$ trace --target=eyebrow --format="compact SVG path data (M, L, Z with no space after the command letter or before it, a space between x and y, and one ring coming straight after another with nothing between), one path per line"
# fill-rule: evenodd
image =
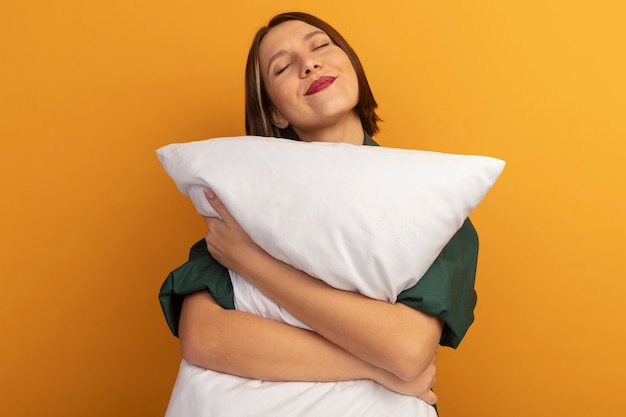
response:
M286 50L282 49L277 52L269 59L267 69L267 73L269 76L269 71L273 62L281 56L286 53ZM315 36L320 35L328 35L323 31L319 29L318 29L308 33L302 38L302 42L304 42L310 39Z

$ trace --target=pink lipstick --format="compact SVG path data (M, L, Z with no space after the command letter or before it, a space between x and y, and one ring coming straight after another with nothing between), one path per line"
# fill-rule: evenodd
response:
M319 92L323 90L329 86L335 81L336 77L326 76L322 76L315 80L313 80L306 92L305 95L311 95Z

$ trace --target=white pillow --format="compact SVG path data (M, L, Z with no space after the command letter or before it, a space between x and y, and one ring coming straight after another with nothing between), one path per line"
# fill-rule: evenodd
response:
M394 302L399 293L417 283L450 239L494 183L504 168L504 162L495 158L369 146L358 146L342 143L302 142L283 139L245 136L167 145L157 150L159 160L180 191L191 199L199 213L205 216L218 216L204 197L203 189L208 186L213 189L250 237L271 255L337 288L358 292L372 298Z

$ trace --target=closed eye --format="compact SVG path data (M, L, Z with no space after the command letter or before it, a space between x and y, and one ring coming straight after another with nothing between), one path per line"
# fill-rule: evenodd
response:
M326 43L322 44L313 48L313 50L317 50L327 46L329 46L330 43Z
M291 64L287 64L287 65L279 69L275 72L275 75L279 75L285 71Z

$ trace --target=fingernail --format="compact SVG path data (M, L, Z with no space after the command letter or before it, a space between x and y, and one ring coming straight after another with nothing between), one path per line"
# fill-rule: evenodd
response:
M209 199L212 199L216 197L215 193L209 188L205 188L204 191L205 196Z

